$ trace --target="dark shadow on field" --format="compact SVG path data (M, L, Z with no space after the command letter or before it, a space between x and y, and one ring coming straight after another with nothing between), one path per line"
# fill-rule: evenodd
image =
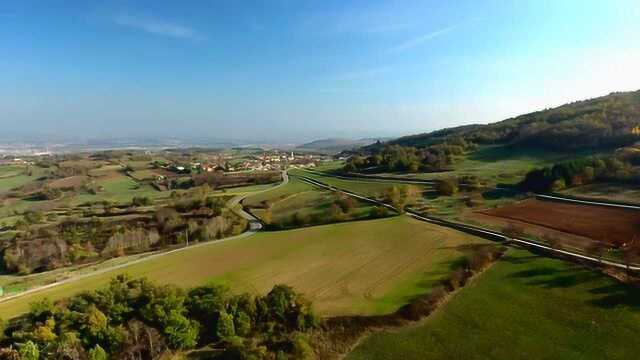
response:
M510 199L515 197L521 194L521 193L515 186L499 184L499 188L489 190L482 193L483 199L488 200Z
M516 265L529 265L526 269L514 271L506 275L505 279L521 280L523 284L534 287L549 289L562 289L569 292L579 287L576 291L587 291L591 296L584 301L589 304L604 309L612 309L620 306L627 307L635 311L640 311L640 289L630 285L622 283L603 274L598 270L567 263L562 266L551 266L541 263L536 267L535 261L542 258L534 256L516 257L506 256L500 261L506 261Z
M517 257L511 256L510 257L507 253L500 261L504 261L513 264L517 265L518 264L524 264L529 262L530 261L536 260L541 258L540 256L532 254L532 255L522 257L522 256Z
M421 289L420 294L412 296L406 296L402 298L402 303L408 304L416 300L425 296L425 294L430 293L433 288L441 284L443 280L447 278L451 273L452 270L456 269L456 265L459 264L460 260L464 260L464 256L455 260L443 261L435 265L435 267L442 270L433 270L422 272L421 280L416 283L415 286Z

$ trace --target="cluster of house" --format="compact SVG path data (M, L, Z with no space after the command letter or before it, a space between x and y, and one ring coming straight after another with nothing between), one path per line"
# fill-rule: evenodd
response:
M319 161L328 160L319 155L307 154L296 154L292 152L285 153L274 150L257 155L250 156L239 162L231 163L226 159L213 159L219 161L201 162L194 162L187 164L171 164L162 167L168 170L177 173L204 172L214 172L218 171L223 172L254 171L271 171L282 170L288 168L300 168L315 167Z

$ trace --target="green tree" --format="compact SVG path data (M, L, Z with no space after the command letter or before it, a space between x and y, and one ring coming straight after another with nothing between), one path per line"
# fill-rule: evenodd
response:
M167 342L171 348L178 349L186 349L193 348L197 343L199 332L199 325L196 321L190 320L181 314L174 310L170 314L166 322L166 326L164 330L167 340Z
M40 356L40 352L36 344L31 341L27 341L22 347L19 352L21 360L38 360Z
M217 325L215 329L215 336L219 339L225 339L234 336L235 334L234 320L232 315L227 313L226 311L222 311L219 315Z
M87 310L84 316L84 321L83 330L92 337L96 337L106 329L108 325L108 321L107 316L94 305L92 303Z
M456 180L452 179L445 179L441 181L436 185L436 189L438 193L439 194L443 196L450 196L456 194L458 191L458 185Z
M309 339L305 334L297 333L294 337L292 341L292 355L294 359L301 360L310 360L315 359L315 355L313 350L309 343Z
M88 355L88 360L108 360L108 356L106 352L100 345L96 345L95 347L89 350Z
M234 326L236 334L240 336L248 336L251 331L251 319L249 315L240 310L234 318Z

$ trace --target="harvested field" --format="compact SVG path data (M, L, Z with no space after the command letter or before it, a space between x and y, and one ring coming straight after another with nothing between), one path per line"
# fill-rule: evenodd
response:
M609 207L584 205L534 199L529 199L498 208L479 212L480 214L503 219L515 220L521 223L544 227L549 229L609 243L624 243L640 233L640 211Z
M322 315L365 314L381 314L393 312L417 295L425 293L450 273L450 267L464 255L471 244L486 243L484 240L455 231L418 221L405 216L385 219L336 224L279 232L264 232L253 236L191 249L132 265L126 268L95 275L0 304L0 317L7 319L27 310L30 302L47 297L53 300L105 285L112 276L125 272L135 276L146 276L157 282L192 286L214 281L228 283L235 291L266 292L275 284L288 284L309 297Z

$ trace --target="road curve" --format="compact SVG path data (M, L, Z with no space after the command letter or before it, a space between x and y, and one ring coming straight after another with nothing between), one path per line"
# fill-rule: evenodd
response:
M262 225L258 219L243 209L240 204L246 197L270 191L285 185L290 181L287 173L283 170L281 183L273 187L258 191L243 194L235 196L227 202L227 206L238 215L249 221L249 229L241 234L226 238L199 243L167 251L160 251L148 252L149 255L126 263L112 266L85 274L73 276L69 278L49 284L37 287L12 295L0 298L0 303L11 301L27 295L59 286L72 282L120 269L149 260L187 250L200 247L208 246L252 236L262 229Z

